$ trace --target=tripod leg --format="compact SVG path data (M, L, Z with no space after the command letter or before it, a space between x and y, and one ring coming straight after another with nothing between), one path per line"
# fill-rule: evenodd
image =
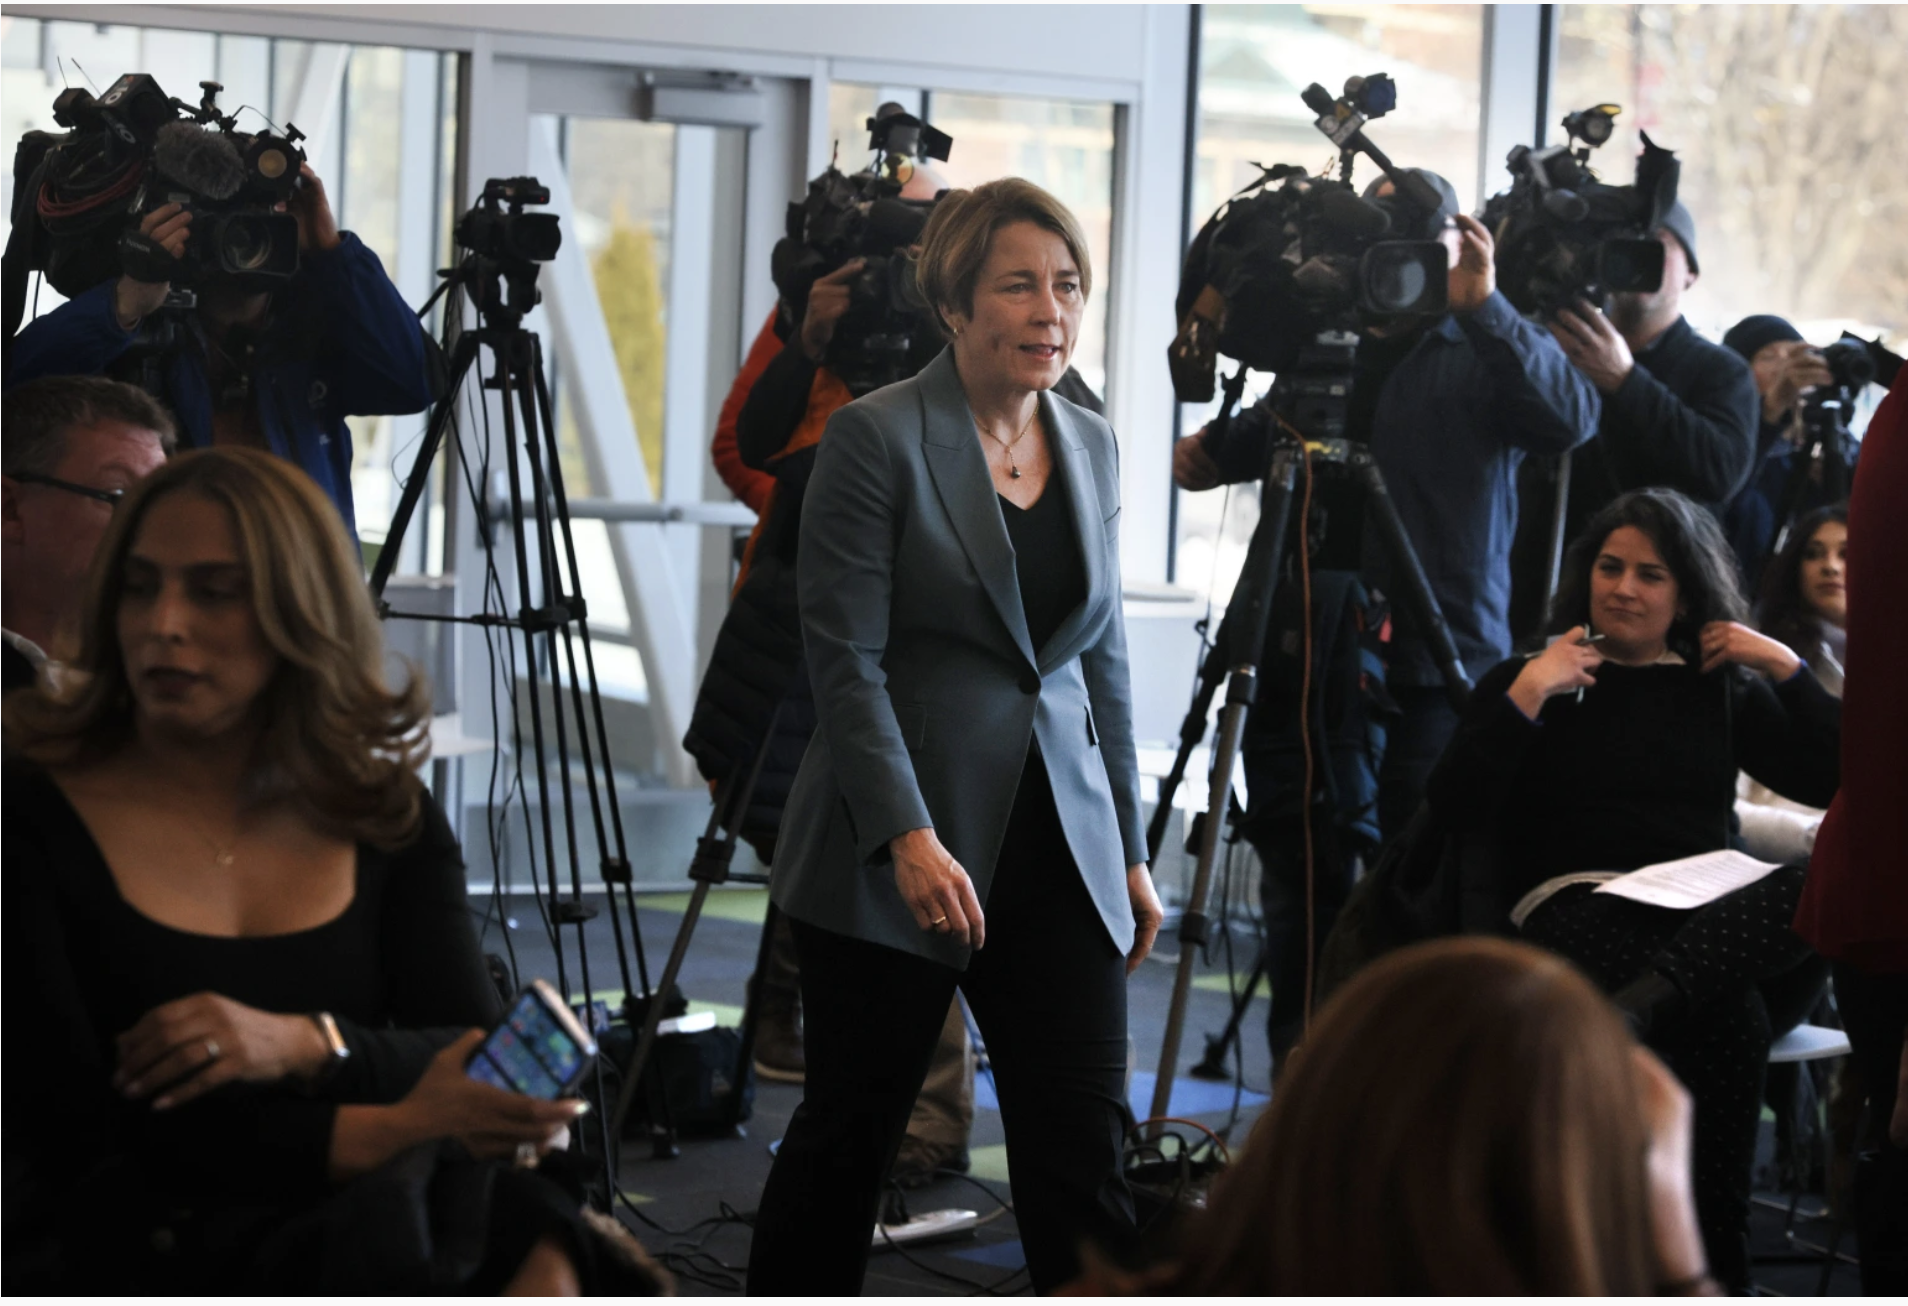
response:
M745 774L739 778L733 771L720 787L707 832L698 843L698 853L690 873L696 884L657 988L646 1007L644 1026L633 1051L612 1120L612 1133L619 1138L646 1065L653 1050L665 1000L675 986L711 885L725 881L736 838L773 739L781 708L779 704L771 716L763 739Z
M1429 648L1443 678L1451 703L1461 711L1469 700L1472 684L1458 655L1446 621L1380 471L1368 452L1361 451L1353 458L1368 491L1371 518L1382 539L1402 601L1416 629Z
M1199 667L1199 682L1192 705L1182 723L1180 745L1168 774L1160 783L1155 811L1147 830L1149 864L1157 860L1172 811L1172 801L1182 781L1191 756L1205 736L1206 724L1212 701L1225 673L1225 651L1229 646L1231 617L1228 613Z
M512 397L512 361L509 357L511 336L508 332L492 348L497 364L496 385L502 396L501 408L505 430L505 458L513 504L519 509L513 532L519 606L519 626L522 636L529 684L532 737L539 802L539 830L544 849L553 939L560 939L559 890L547 747L533 618L535 607L530 586L530 565L521 508L525 501L517 452L517 423ZM572 999L561 943L554 949L558 986L566 1003Z
M374 601L380 599L398 562L404 537L417 507L428 487L431 473L447 429L455 417L457 399L466 375L478 357L478 332L467 332L458 338L451 364L449 387L430 418L410 474L405 483L377 561L372 570L369 585Z
M1207 917L1212 877L1230 799L1233 775L1250 704L1256 692L1256 673L1262 657L1266 620L1276 588L1291 511L1298 452L1281 448L1266 479L1259 526L1255 530L1234 602L1246 604L1226 656L1231 669L1213 762L1207 812L1193 882L1180 933L1181 947L1149 1117L1155 1119L1167 1115L1195 968L1207 936Z
M1195 1078L1221 1080L1230 1078L1225 1063L1226 1057L1239 1035L1243 1019L1256 995L1261 981L1265 978L1269 967L1269 959L1266 949L1261 947L1245 986L1236 997L1226 1026L1217 1038L1209 1037L1205 1056L1188 1073Z
M605 878L609 891L611 913L615 912L615 879L619 874L624 887L624 902L641 993L650 993L646 954L638 920L627 845L618 798L587 613L578 621L587 683L587 701L591 708L598 755L602 758L604 794L613 842L604 844L601 807L596 809L598 845L605 850ZM549 479L569 571L571 592L581 595L581 584L560 458L551 458ZM534 379L537 403L546 431L555 432L546 372L543 367L540 342L534 339ZM624 960L625 986L629 992L628 967Z

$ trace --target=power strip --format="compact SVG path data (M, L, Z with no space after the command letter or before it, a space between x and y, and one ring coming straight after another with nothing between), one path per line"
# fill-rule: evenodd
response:
M906 1224L890 1226L877 1225L872 1236L872 1247L877 1250L889 1245L905 1245L972 1231L980 1224L978 1212L962 1209L947 1209L915 1215Z

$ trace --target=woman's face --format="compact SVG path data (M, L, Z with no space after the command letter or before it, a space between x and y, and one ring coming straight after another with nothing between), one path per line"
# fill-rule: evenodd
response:
M118 612L118 637L140 725L170 736L197 739L217 737L243 724L276 670L280 659L265 639L252 604L249 569L241 553L234 525L224 507L189 491L168 495L149 506L128 552Z
M996 232L974 288L972 314L945 313L957 334L955 348L966 384L1028 391L1050 389L1064 375L1077 340L1085 304L1081 275L1064 241L1058 235L1031 222L1015 222Z
M1592 566L1590 608L1593 631L1606 637L1605 653L1621 660L1648 660L1662 652L1669 631L1681 608L1679 586L1648 535L1633 526L1623 526L1608 534Z
M1800 566L1799 585L1803 599L1819 617L1837 627L1845 626L1847 616L1846 569L1847 527L1843 522L1830 520L1819 526L1803 550Z

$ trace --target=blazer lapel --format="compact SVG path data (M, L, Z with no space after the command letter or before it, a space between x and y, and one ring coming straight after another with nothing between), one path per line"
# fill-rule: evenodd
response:
M1049 392L1040 394L1041 416L1049 437L1050 448L1065 485L1072 520L1085 571L1086 591L1084 601L1069 614L1042 648L1037 666L1043 673L1072 656L1073 646L1101 604L1107 582L1105 562L1105 526L1096 488L1092 461L1076 424Z
M963 548L1014 643L1030 666L1038 666L1020 597L1013 551L977 432L949 349L942 352L918 375L924 410L924 449L930 474Z

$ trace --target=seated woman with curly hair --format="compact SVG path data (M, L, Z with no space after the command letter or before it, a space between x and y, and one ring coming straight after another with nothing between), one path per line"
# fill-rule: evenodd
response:
M1552 643L1535 657L1510 659L1485 674L1427 787L1427 804L1449 827L1490 850L1466 884L1476 922L1522 935L1569 958L1614 996L1642 1040L1660 1051L1697 1100L1695 1151L1698 1205L1715 1276L1733 1290L1747 1287L1747 1207L1763 1076L1771 1040L1806 1015L1826 979L1826 966L1790 928L1801 892L1804 868L1790 865L1695 910L1676 910L1597 892L1594 879L1731 846L1737 769L1796 801L1825 806L1839 783L1840 707L1792 649L1743 625L1745 607L1721 531L1707 511L1675 491L1651 489L1627 493L1603 509L1569 547L1551 614Z
M569 1290L598 1285L621 1264L604 1253L616 1237L551 1180L481 1158L532 1160L561 1141L580 1103L535 1101L468 1080L463 1064L500 1011L468 919L458 843L415 774L426 749L424 688L386 689L379 628L342 522L321 491L288 462L235 448L187 454L150 476L121 503L93 568L76 671L56 698L32 689L8 698L5 784L6 1291L146 1293Z

